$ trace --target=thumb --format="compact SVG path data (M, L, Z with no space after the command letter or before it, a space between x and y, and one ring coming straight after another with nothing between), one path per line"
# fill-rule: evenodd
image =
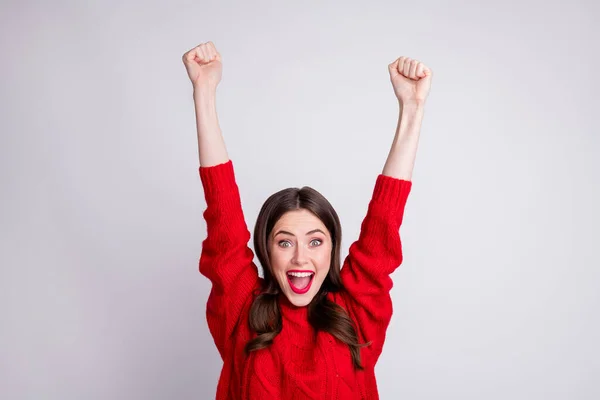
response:
M222 58L219 52L216 52L215 58L213 60L217 61L221 63L222 63Z
M429 79L432 75L432 71L429 68L425 67L423 67L422 76L420 77L426 78L424 77L429 77Z

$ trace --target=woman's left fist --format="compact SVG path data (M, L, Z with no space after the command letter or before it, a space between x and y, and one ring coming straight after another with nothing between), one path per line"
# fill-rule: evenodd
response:
M404 56L402 56L388 65L391 80L396 96L401 104L405 104L413 102L425 102L431 86L432 71L422 63Z

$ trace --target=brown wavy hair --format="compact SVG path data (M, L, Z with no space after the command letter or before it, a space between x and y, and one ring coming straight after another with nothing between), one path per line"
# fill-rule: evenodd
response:
M329 271L319 291L308 305L308 321L316 331L326 331L349 347L355 368L363 369L360 358L360 348L369 345L359 343L355 325L344 309L326 297L329 292L339 292L345 290L340 278L341 262L340 256L341 238L341 226L338 215L327 199L313 188L305 186L301 188L288 188L273 194L264 203L259 213L254 231L254 248L264 272L263 286L251 305L249 316L249 325L252 331L257 332L257 337L249 340L245 347L246 353L266 348L272 344L273 340L282 330L282 320L280 308L277 300L281 290L273 274L270 262L269 237L276 222L288 211L306 209L320 219L328 230L332 240L331 261Z

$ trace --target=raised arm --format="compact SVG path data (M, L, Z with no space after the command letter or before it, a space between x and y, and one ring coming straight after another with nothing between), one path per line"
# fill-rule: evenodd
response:
M212 287L207 304L206 314L209 328L222 358L231 348L231 339L243 309L251 297L252 290L258 285L258 270L252 261L254 254L247 245L250 237L244 218L239 191L235 178L233 164L229 159L218 121L216 109L216 89L221 77L221 58L211 41L197 47L184 54L183 61L193 84L200 168L199 172L204 191L207 207L203 215L207 225L207 237L203 242L199 265L200 272L211 281Z
M381 353L387 328L392 317L392 304L389 292L392 287L392 281L389 275L402 263L403 255L399 231L403 218L405 206L412 186L412 174L416 155L425 99L429 90L431 76L431 71L422 64L405 57L401 57L389 66L392 83L399 102L400 110L396 133L382 173L377 178L366 216L362 223L358 240L351 245L341 273L342 281L346 290L346 301L351 315L356 323L363 341L372 343L363 349L364 361L366 365L376 363Z
M193 86L193 94L195 109L198 144L199 162L202 167L209 167L227 162L229 159L225 144L219 124L216 109L216 90L222 76L222 59L212 42L207 42L192 49L183 55L183 61Z
M386 176L411 181L417 150L425 102L430 89L432 74L431 70L422 63L405 57L400 57L388 66L390 77L399 105L399 115L397 128L393 142L382 172Z

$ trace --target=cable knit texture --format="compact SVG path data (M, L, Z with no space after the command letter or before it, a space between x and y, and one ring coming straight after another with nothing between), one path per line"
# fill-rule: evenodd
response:
M346 291L327 295L346 310L356 325L360 343L372 342L360 350L364 371L355 371L348 346L327 333L314 331L307 319L307 307L294 307L282 294L279 300L283 323L283 328L270 347L252 352L248 356L243 352L247 341L256 335L249 330L248 317L255 290L260 288L261 280L253 260L254 254L248 246L250 234L244 219L239 191L235 179L232 161L209 167L198 167L207 205L204 215L207 226L207 236L203 243L199 266L200 272L213 282L206 309L208 325L223 361L223 365L216 392L217 400L283 399L288 400L324 400L379 399L374 369L383 347L386 331L392 315L392 304L389 292L393 285L389 275L402 263L402 251L399 231L412 182L381 175L377 177L372 197L357 240L351 245L340 275Z

